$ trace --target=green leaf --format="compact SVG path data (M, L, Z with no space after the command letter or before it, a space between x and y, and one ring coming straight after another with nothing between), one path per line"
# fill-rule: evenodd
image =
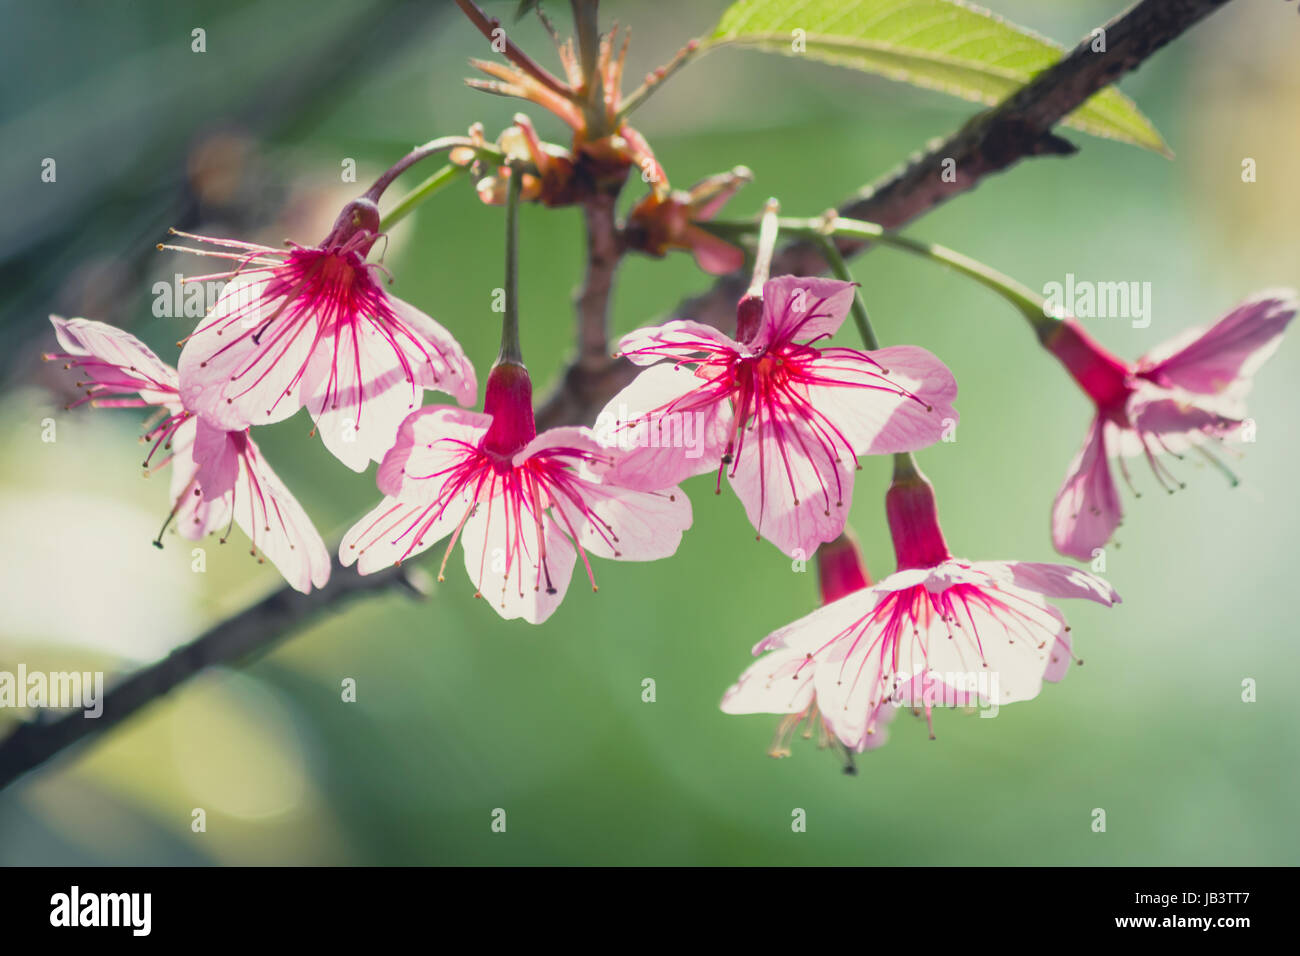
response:
M991 106L1003 100L1038 73L1062 59L1063 47L980 8L958 0L738 0L728 8L705 45L712 47L729 44L817 60L869 72ZM1062 121L1065 125L1092 134L1172 155L1158 132L1132 101L1111 86L1096 94Z

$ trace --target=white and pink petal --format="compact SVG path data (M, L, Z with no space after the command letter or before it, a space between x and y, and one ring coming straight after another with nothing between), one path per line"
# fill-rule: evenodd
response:
M808 659L802 652L786 648L774 650L751 664L725 693L719 707L724 713L737 715L761 713L784 714L803 713L814 700L814 677L816 662Z
M239 435L246 444L241 457L241 466L234 492L233 519L250 539L255 552L265 556L281 573L292 587L306 593L327 583L331 569L331 559L323 540L300 504L267 463L252 440Z
M465 524L462 534L466 570L478 593L505 619L521 618L532 624L542 623L558 608L568 588L576 559L573 545L552 519L533 514L526 500L520 502L517 515L508 505L509 498L497 495L489 502L481 502L477 511Z
M609 482L641 490L656 490L673 486L688 478L717 468L734 418L726 393L709 386L687 368L662 363L644 370L609 402L596 421L595 435L602 444L617 451L617 462L608 475Z
M889 454L926 448L954 430L960 418L953 405L957 392L956 382L947 366L925 349L912 346L897 346L866 353L848 349L828 349L808 368L813 381L808 390L811 404L837 428L857 454Z
M767 280L763 287L763 316L758 332L750 346L756 351L776 344L794 342L809 342L833 335L844 322L852 306L857 289L856 284L832 278L786 275Z
M809 558L821 544L834 539L843 531L852 497L856 460L836 453L823 437L802 421L795 420L774 424L765 423L743 433L744 442L727 474L756 531L790 557Z
M269 269L240 274L226 285L214 306L186 341L179 360L180 396L186 408L208 420L213 426L230 431L280 421L293 415L305 402L301 378L321 330L314 314L303 302L285 296L285 282Z
M392 447L382 460L376 477L379 490L390 496L412 503L431 503L443 500L462 489L468 476L466 464L478 458L480 446L491 424L490 416L449 406L427 406L408 415L401 423Z
M444 505L419 503L405 503L391 497L385 497L382 502L350 528L340 544L339 553L340 563L346 567L356 562L359 574L370 574L412 558L446 538L467 514L471 504L463 500Z
M80 318L67 319L51 314L50 319L60 346L73 356L83 356L92 360L77 365L92 380L117 392L135 390L146 404L164 406L177 402L178 372L159 359L155 353L130 333L104 323Z
M662 325L638 329L624 336L619 343L619 353L636 365L650 365L666 359L674 361L688 361L701 356L736 354L748 354L748 349L713 327L689 320L674 320Z

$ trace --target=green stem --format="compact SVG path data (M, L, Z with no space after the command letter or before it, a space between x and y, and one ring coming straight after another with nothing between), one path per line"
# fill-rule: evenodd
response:
M571 5L576 35L581 70L590 95L602 89L601 78L597 70L601 37L598 25L598 0L571 0Z
M899 483L918 478L920 474L919 468L911 451L893 454L893 467L892 482Z
M433 174L413 190L405 195L381 220L381 230L387 232L399 221L466 170L468 168L452 164L448 164Z
M621 100L619 108L617 125L621 125L624 119L642 104L651 94L662 86L664 82L705 48L700 40L692 39L666 65L650 73L642 84Z
M943 246L914 239L889 232L875 224L854 220L837 218L832 221L831 227L835 235L876 241L940 263L974 280L1000 295L1017 308L1036 330L1046 325L1054 325L1058 320L1049 316L1045 310L1045 299L1016 280L970 257Z
M824 234L819 234L815 237L821 248L823 257L826 261L833 275L838 279L848 282L854 282L852 275L833 238ZM870 352L880 348L879 341L872 326L863 299L856 289L851 312L865 346Z
M886 230L874 223L837 217L829 219L781 219L780 229L789 234L820 242L826 237L835 236L880 243L942 264L971 278L1000 295L1016 308L1040 336L1057 325L1059 320L1045 313L1045 299L1027 287L1008 276L976 260L943 246L909 238ZM714 221L699 225L724 237L751 234L758 228L753 221Z
M377 203L387 188L403 173L417 163L433 155L459 147L476 148L475 143L465 136L448 136L434 139L410 151L380 176L365 193L364 197Z
M747 294L761 298L764 285L769 278L772 259L779 230L779 202L772 197L766 203L759 224L759 234L751 281Z
M505 207L506 229L505 266L505 311L503 320L501 346L496 364L508 363L523 364L519 337L518 288L517 220L523 171L518 168L511 168Z

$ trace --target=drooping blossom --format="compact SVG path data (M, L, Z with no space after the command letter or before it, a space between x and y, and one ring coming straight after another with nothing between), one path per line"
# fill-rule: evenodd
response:
M819 708L812 668L801 668L806 659L802 652L778 647L746 669L724 696L721 706L724 712L732 714L774 713L783 714L768 754L778 758L791 756L791 744L796 733L808 740L817 735L819 748L838 744L838 739ZM818 550L816 559L822 602L828 605L871 585L857 543L846 533ZM864 750L884 745L888 737L884 727L893 716L893 709L881 712L875 732L864 741ZM856 772L851 751L844 749L845 772Z
M187 282L229 279L212 309L185 342L179 363L182 396L187 408L219 430L231 432L283 420L306 406L327 448L351 469L362 471L391 447L401 420L421 403L424 389L447 391L465 406L474 403L477 391L474 369L448 331L421 311L388 293L374 273L381 267L363 260L378 236L379 220L375 204L366 198L347 205L328 237L317 247L290 246L286 251L240 241L177 233L212 248L185 250L232 261L232 270L187 278Z
M859 751L869 746L893 707L904 705L923 708L929 723L933 706L999 706L1036 697L1044 680L1059 681L1073 658L1067 621L1048 598L1085 598L1109 606L1120 600L1108 583L1090 574L1064 565L1011 561L971 562L951 556L939 526L933 491L926 478L909 465L898 467L885 504L898 563L898 571L877 583L854 592L769 635L754 648L755 655L767 653L723 699L724 712L748 712L769 707L778 712L815 694L823 719L847 749Z
M1254 295L1209 327L1193 329L1151 351L1134 363L1125 362L1098 345L1074 319L1065 319L1045 337L1044 344L1063 364L1097 407L1083 446L1071 464L1052 509L1053 544L1061 553L1086 561L1111 538L1123 514L1110 460L1116 459L1122 477L1136 495L1125 459L1144 456L1160 486L1171 493L1184 485L1167 458L1181 459L1191 451L1223 470L1235 485L1236 479L1216 454L1215 446L1240 434L1246 420L1245 399L1256 371L1278 348L1282 335L1296 312L1296 296L1292 290L1275 290Z
M781 276L763 284L761 300L742 298L736 339L693 321L674 321L628 334L620 343L621 354L646 369L608 404L598 422L614 442L629 450L611 479L631 487L650 489L676 483L689 476L716 469L718 491L725 472L759 535L793 557L810 557L821 543L834 539L845 529L858 455L890 453L921 448L941 439L944 429L956 425L956 384L948 368L927 350L909 345L867 352L824 344L843 324L855 296L855 285L833 279Z
M612 450L601 445L588 428L564 427L536 433L528 374L521 364L499 363L488 377L483 414L444 406L427 406L407 417L378 472L377 483L386 498L347 533L340 548L340 560L366 574L405 560L450 536L439 578L457 541L462 541L466 570L477 591L504 617L539 623L547 619L562 601L579 556L595 590L589 555L622 560L652 560L673 555L691 519L690 501L675 487L636 492L602 480L612 463Z
M177 373L132 334L99 322L50 316L62 351L45 355L87 376L77 384L85 393L68 407L88 403L99 407L156 409L143 438L151 447L144 464L150 474L171 464L170 511L165 525L174 521L179 534L196 541L211 532L221 532L224 544L232 521L250 538L252 556L270 561L293 587L305 593L326 583L332 566L327 548L304 510L268 464L246 430L221 431L187 410L180 394ZM162 548L162 532L154 544Z

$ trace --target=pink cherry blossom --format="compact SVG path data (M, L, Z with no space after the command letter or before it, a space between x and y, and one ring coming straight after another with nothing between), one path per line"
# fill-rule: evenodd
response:
M830 279L783 276L764 283L760 313L743 299L736 340L699 322L677 321L631 333L621 341L621 352L634 363L648 366L601 413L613 442L630 450L610 479L630 487L649 489L676 483L689 476L716 469L719 492L724 471L758 533L790 556L810 556L821 543L834 539L844 529L859 455L897 452L928 446L957 422L955 381L946 366L925 349L904 345L867 352L822 343L840 328L855 298L854 284ZM672 437L683 433L699 437L694 447Z
M903 705L924 708L928 722L934 706L996 706L1037 697L1043 680L1060 681L1073 658L1066 618L1049 603L1048 598L1086 598L1110 607L1120 598L1102 579L1069 566L1011 561L971 562L951 556L938 525L932 489L918 471L895 481L886 499L899 570L877 583L856 591L769 635L754 648L755 655L765 654L724 696L722 708L727 713L786 712L816 697L823 719L846 748L859 751L871 746L893 708Z
M177 373L131 334L96 321L51 317L62 352L45 355L87 375L78 384L86 393L72 405L88 402L99 407L157 408L143 439L152 446L144 464L151 473L172 464L170 495L172 505L167 524L175 520L178 532L192 541L224 528L223 544L231 522L238 525L252 541L251 553L260 560L269 559L295 589L306 592L327 582L331 565L327 548L303 509L268 464L246 430L226 432L213 427L185 407L180 395ZM161 532L155 544L161 548Z
M802 667L806 658L798 651L779 647L751 665L725 695L721 707L728 714L784 713L768 753L774 757L790 757L792 740L802 724L802 736L809 740L816 733L819 747L824 748L838 743L838 738L820 710L812 678L813 670ZM827 605L870 586L870 582L858 546L846 533L818 550L816 559L823 604ZM893 716L893 709L882 712L874 732L863 742L863 749L873 749L887 742L885 726ZM844 750L846 773L856 773L850 750Z
M450 537L439 578L458 539L463 545L466 570L477 591L503 616L541 624L561 603L579 557L595 590L589 555L622 560L652 560L673 555L691 519L690 503L677 487L634 491L606 483L603 478L613 462L612 450L601 445L588 428L566 427L535 433L529 377L521 364L498 363L488 380L484 414L443 406L429 406L410 414L400 426L395 445L380 465L377 482L386 498L347 533L340 548L340 560L365 574L402 561Z
M179 234L215 248L184 250L234 261L234 270L185 281L230 279L211 311L186 341L179 363L182 394L188 407L215 427L229 432L285 419L306 405L328 449L353 470L362 471L391 447L400 421L420 404L425 388L448 392L465 406L474 403L477 390L475 374L461 347L441 325L419 310L388 293L373 273L381 267L363 260L378 234L378 214L373 203L361 199L346 207L330 236L318 247L291 246L287 251L239 241Z
M1143 455L1160 486L1170 492L1184 486L1164 456L1179 460L1192 450L1225 472L1235 485L1236 479L1217 456L1213 446L1239 434L1246 417L1245 400L1255 372L1275 352L1296 310L1295 293L1287 289L1256 294L1208 328L1192 329L1130 364L1104 350L1072 319L1065 319L1043 343L1065 366L1095 404L1096 412L1083 446L1071 464L1052 511L1053 543L1061 553L1086 561L1111 538L1123 514L1110 462L1114 457L1126 484L1134 490L1125 459Z

